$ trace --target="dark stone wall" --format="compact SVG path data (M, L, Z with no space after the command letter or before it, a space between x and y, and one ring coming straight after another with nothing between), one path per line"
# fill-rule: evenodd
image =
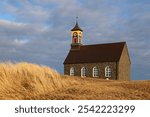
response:
M99 73L100 73L98 78L105 79L106 79L105 74L105 67L108 66L111 68L112 72L112 77L108 79L118 80L117 79L117 73L116 69L117 71L117 65L116 67L117 63L115 62L104 62L102 63L90 63L76 64L65 64L64 67L64 74L66 75L70 75L70 68L73 67L75 68L75 76L81 76L81 69L82 67L86 67L87 71L87 77L93 77L93 67L96 67L94 66L98 67L99 71Z

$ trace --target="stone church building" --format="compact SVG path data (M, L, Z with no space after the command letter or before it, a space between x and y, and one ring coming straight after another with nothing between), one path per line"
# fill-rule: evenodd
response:
M77 21L73 29L71 30L72 38L71 48L64 62L64 74L67 75L73 76L90 77L105 79L118 80L130 80L130 63L131 65L130 57L128 51L127 44L126 42L108 43L104 44L86 45L82 45L82 35L83 31L79 26Z

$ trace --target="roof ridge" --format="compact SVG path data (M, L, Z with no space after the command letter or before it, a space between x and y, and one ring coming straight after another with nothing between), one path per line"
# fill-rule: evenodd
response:
M106 43L96 44L84 45L81 46L91 46L102 45L115 44L119 44L124 43L125 44L127 42L123 41L122 42L118 42Z

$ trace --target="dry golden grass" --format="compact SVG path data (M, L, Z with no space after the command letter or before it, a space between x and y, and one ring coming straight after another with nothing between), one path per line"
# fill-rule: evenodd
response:
M120 81L108 80L110 81L100 79L90 78L74 78L81 84L69 86L60 91L60 90L53 92L49 94L41 95L34 98L39 99L63 99L84 100L145 100L143 99L148 100L150 99L150 81Z
M10 63L1 63L0 66L0 99L29 99L32 97L40 95L49 93L58 89L64 89L62 88L69 86L67 85L75 84L75 80L73 80L69 78L63 77L58 73L56 71L49 68L45 66L40 66L35 64L23 63L14 64Z
M61 75L54 70L51 69L45 66L40 66L35 64L23 63L14 64L10 63L1 63L0 66L0 99L54 99L73 99L77 100L80 99L85 100L90 99L88 100L109 99L150 99L150 81L118 81L108 80L110 81L100 79L92 78L85 78L73 77Z

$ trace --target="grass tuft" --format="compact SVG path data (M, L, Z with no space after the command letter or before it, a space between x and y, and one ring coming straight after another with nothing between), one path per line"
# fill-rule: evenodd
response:
M44 66L40 66L35 64L25 63L19 63L15 64L8 62L10 63L0 63L0 99L29 99L32 97L39 95L50 93L58 89L62 89L67 86L73 83L73 82L71 79L64 76L62 77L59 73L52 69L48 67Z

